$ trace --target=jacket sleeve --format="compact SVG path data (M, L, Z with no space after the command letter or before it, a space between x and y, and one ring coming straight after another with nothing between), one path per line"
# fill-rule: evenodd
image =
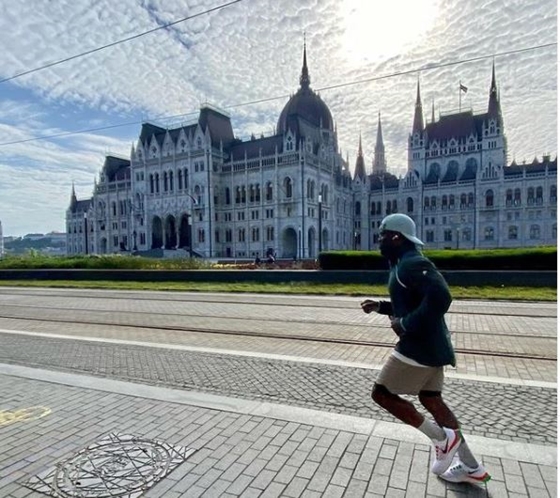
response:
M436 324L449 309L452 299L447 283L441 274L430 261L424 258L407 261L398 270L398 277L408 290L418 296L419 305L413 310L401 319L401 324L406 334L413 335L422 332L425 328Z
M391 302L389 301L380 301L380 306L378 312L379 314L386 315L393 315L393 307Z

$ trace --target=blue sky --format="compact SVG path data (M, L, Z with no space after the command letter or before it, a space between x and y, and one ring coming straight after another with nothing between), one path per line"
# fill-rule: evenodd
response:
M0 214L5 236L64 229L64 219L73 181L79 198L89 197L106 153L128 156L131 144L138 136L140 124L58 138L5 145L12 142L61 133L146 120L171 125L193 120L201 103L207 101L219 107L290 94L298 89L304 31L306 35L312 89L318 89L423 68L420 78L425 115L430 117L433 98L437 114L458 109L458 81L469 88L461 107L483 112L487 104L492 58L429 70L431 66L557 42L557 0L299 0L245 0L226 8L116 46L0 84ZM24 2L4 2L0 9L0 79L139 33L219 5L226 0L58 0L50 2L31 0ZM529 161L546 153L557 156L557 47L548 48L494 58L508 142L508 160ZM328 105L338 126L340 147L354 165L360 131L367 165L371 166L377 127L377 113L381 113L388 169L398 175L406 169L406 138L411 129L418 74L408 74L319 92ZM265 103L229 109L235 133L242 138L272 132L286 99L282 98ZM186 118L162 118L192 113Z

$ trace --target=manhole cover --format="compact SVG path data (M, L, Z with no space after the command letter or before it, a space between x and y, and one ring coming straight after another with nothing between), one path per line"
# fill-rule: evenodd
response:
M25 485L36 491L58 498L104 498L117 497L134 498L138 497L182 463L196 450L128 434L110 433L63 461L29 480Z

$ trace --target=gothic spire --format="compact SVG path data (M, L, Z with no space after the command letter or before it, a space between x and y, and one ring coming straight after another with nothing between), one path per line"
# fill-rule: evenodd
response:
M301 71L300 82L301 88L305 90L309 89L310 83L310 79L307 64L306 50L306 46L305 35L304 36L304 43L303 60L302 73Z
M413 128L413 133L422 133L424 126L423 112L420 93L420 82L418 78L417 87L417 96L416 100L414 117Z
M70 209L73 211L77 203L77 197L76 197L74 181L72 183L72 190L70 204Z
M490 89L489 94L488 113L490 117L501 119L502 115L501 110L496 82L495 73L495 65L493 61L492 68L492 77Z
M359 145L358 156L356 162L354 173L354 180L360 178L364 182L366 175L364 157L363 159L362 142L361 134L360 132L359 141Z
M374 173L385 173L386 169L385 150L383 141L381 120L380 117L380 113L378 113L378 125L376 142L374 155L373 170Z

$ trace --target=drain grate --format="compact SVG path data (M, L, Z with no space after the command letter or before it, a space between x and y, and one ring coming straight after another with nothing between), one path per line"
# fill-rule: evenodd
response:
M137 498L181 464L197 450L129 434L110 433L102 437L83 449L52 467L30 479L25 486L38 492L58 498L107 498L112 497Z

